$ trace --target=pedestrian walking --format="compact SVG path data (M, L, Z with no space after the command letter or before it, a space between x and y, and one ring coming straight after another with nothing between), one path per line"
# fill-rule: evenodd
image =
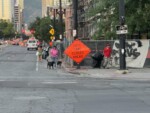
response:
M57 64L59 52L56 46L53 46L50 50L49 55L50 55L52 60L54 61L55 67L57 67Z
M103 60L103 65L102 63L103 68L109 68L109 63L111 59L112 48L111 48L110 44L106 44L106 45L103 50L104 59Z
M37 47L39 48L38 49L36 54L37 56L38 61L40 61L41 63L42 59L42 50L43 52L42 47L41 45Z

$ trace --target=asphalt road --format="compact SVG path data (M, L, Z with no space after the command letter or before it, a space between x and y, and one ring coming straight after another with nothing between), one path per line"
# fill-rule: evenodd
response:
M46 67L46 61L41 62L43 63L38 63L36 59L35 51L27 51L26 48L17 46L9 46L4 48L0 53L0 113L150 113L150 81L126 80L116 80L95 78L81 77L68 73L61 69L57 69L49 70Z

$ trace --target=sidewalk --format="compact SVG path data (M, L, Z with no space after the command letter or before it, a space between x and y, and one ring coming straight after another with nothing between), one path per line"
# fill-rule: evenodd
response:
M0 45L0 51L4 50L2 49L4 48L8 45Z
M0 45L0 48L3 48L9 45L3 44L5 45Z
M74 74L76 74L76 76L81 77L85 77L100 78L105 79L103 78L108 79L121 79L136 80L150 80L150 68L143 68L137 69L129 68L127 73L123 74L122 71L118 70L120 68L118 68L102 69L89 67L83 66L85 67L80 67L80 69L78 69L75 67L70 67L66 65L63 62L63 69L68 72Z

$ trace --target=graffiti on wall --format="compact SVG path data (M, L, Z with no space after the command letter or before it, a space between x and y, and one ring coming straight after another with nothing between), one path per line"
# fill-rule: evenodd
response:
M146 57L148 50L149 42L146 40L138 40L134 41L126 41L125 46L126 47L125 50L126 63L127 67L133 67L142 68L144 65ZM113 66L118 67L119 65L119 49L120 45L119 41L115 41L113 46L112 57L112 62L113 60L112 64Z

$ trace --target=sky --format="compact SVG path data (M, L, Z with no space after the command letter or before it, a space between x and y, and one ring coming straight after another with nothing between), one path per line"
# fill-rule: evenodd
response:
M25 23L29 24L30 22L34 21L37 16L40 17L41 17L42 13L41 0L24 0L25 5L24 3L25 7L24 12L24 19Z

